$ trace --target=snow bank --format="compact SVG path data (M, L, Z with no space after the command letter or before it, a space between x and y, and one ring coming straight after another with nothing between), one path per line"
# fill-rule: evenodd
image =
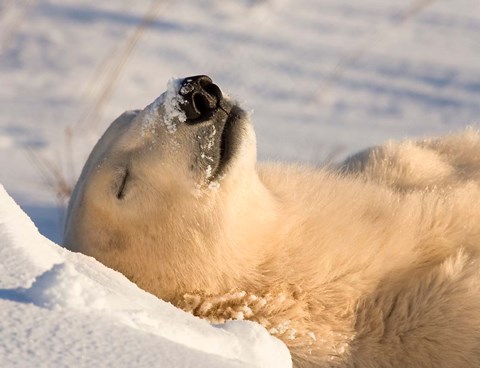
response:
M34 225L0 185L0 332L0 366L73 366L77 367L98 366L130 367L144 365L170 367L291 367L290 355L284 344L269 335L263 327L248 321L232 321L223 325L213 326L178 309L141 290L119 273L107 268L90 257L69 252L40 235Z

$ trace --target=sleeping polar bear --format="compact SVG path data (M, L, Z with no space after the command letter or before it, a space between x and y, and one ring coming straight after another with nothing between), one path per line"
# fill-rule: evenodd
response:
M188 311L214 322L242 318L259 322L289 346L296 367L479 367L480 360L480 134L471 130L455 136L418 142L392 143L360 153L336 168L325 169L257 163L255 137L248 116L239 105L224 96L207 76L197 76L170 83L166 92L144 110L127 112L114 121L94 148L75 187L69 206L64 243L67 248L84 253L121 272L144 289Z

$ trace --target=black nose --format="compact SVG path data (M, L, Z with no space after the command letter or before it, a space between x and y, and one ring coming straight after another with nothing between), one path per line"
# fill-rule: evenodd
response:
M185 78L182 82L179 92L186 102L180 105L186 115L187 121L189 123L194 123L204 121L211 117L219 105L222 98L222 94L220 88L212 82L212 81L208 76L202 75Z

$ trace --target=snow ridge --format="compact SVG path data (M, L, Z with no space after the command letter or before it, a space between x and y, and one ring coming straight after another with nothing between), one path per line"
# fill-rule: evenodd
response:
M215 326L184 312L140 289L119 273L107 268L90 257L68 251L53 243L39 234L34 225L0 185L0 329L2 336L0 343L0 366L10 366L12 361L24 367L57 365L84 367L95 365L126 367L131 366L133 357L164 367L291 367L291 359L287 347L256 323L245 321L232 321ZM40 319L42 324L35 329L39 343L34 349L28 348L31 344L29 332ZM85 357L85 351L96 351L94 360ZM157 344L154 350L150 346L153 339ZM111 330L118 330L113 340ZM58 330L66 335L59 339ZM111 354L117 348L117 354Z

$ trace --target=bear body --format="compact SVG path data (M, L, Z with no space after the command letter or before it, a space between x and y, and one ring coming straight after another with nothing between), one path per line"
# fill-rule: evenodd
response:
M296 367L480 367L480 135L471 129L457 135L432 140L391 143L365 151L348 159L338 167L316 169L303 166L256 162L255 136L247 114L203 79L188 79L170 84L166 93L143 110L125 113L112 124L90 155L70 201L64 243L67 248L93 256L106 265L121 272L144 289L196 315L214 322L242 318L258 321L288 345Z

